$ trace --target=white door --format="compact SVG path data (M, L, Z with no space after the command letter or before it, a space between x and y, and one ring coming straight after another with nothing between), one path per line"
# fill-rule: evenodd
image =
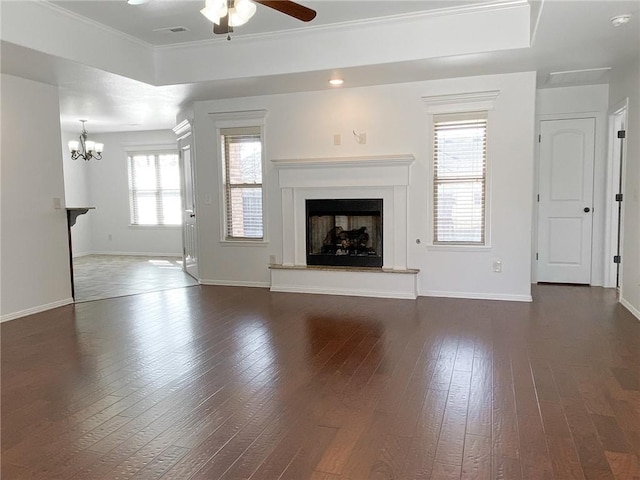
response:
M595 136L595 118L541 121L540 130L539 195L537 281L542 282L589 284L591 273L591 256L593 205L593 179Z
M195 182L190 143L183 145L181 141L181 154L183 174L183 264L185 272L192 276L197 280L199 279L197 259L198 259L197 248L196 207L196 200L194 184ZM188 142L193 137L188 137Z

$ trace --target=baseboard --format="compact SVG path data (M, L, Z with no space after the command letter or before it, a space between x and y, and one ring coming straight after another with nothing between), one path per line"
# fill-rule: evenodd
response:
M0 316L0 323L12 320L26 316L38 313L60 307L75 303L71 297L66 299L62 300L39 306L31 308L17 312Z
M241 287L264 288L268 288L270 284L267 282L255 282L243 281L221 280L216 280L200 279L199 282L201 285L222 286L236 286Z
M620 303L628 310L639 320L640 320L640 311L636 308L629 302L625 299L621 297L620 299Z
M129 252L107 251L96 251L86 254L89 255L103 255L126 256L132 256L155 257L153 256L162 257L182 257L182 253L165 253L133 252Z
M309 286L301 287L289 285L279 285L277 286L272 286L270 290L273 292L290 293L296 293L319 294L327 295L350 296L367 297L416 300L416 297L410 293L390 291L355 289L352 290L348 289L333 289L318 287L313 287Z
M78 258L88 256L93 254L90 252L84 252L76 253L74 252L72 256L74 257L72 258Z
M506 301L523 302L532 302L532 295L500 294L481 293L465 292L432 291L419 292L419 296L439 297L454 298L469 299L492 300Z

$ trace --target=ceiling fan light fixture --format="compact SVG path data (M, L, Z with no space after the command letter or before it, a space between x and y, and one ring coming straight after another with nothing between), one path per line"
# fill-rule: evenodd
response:
M199 10L207 19L216 24L219 24L221 18L227 15L228 11L227 4L226 0L206 0L204 9Z
M255 14L256 10L256 5L249 0L236 0L233 7L229 8L229 24L231 27L235 27L243 25Z

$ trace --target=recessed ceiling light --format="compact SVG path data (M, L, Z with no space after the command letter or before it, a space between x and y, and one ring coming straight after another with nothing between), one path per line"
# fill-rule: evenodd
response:
M148 2L148 0L129 0L126 2L130 5L140 5L144 4Z
M332 79L328 82L333 86L339 86L343 84L344 82L344 80L343 79L335 78L336 79Z
M625 15L620 15L612 17L610 20L613 26L618 27L623 25L628 24L632 16L631 14L623 14Z

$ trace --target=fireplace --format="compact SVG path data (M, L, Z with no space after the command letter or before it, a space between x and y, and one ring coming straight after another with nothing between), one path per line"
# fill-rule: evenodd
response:
M383 199L306 199L306 254L307 265L343 266L362 267L383 267L383 236L382 221Z

